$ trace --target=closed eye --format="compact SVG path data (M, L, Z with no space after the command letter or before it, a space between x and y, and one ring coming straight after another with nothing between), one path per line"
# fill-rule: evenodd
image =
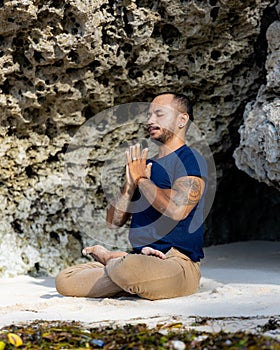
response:
M164 114L166 114L164 110L160 109L158 109L154 111L153 112L152 114L152 112L147 113L147 118L149 119L152 115L154 113L156 115L156 117L162 117L166 115Z

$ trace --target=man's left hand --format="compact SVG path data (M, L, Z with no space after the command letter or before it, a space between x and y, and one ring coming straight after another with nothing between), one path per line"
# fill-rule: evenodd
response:
M128 151L126 151L126 160L130 175L134 183L140 177L145 177L150 178L151 172L151 168L152 164L146 164L146 161L148 152L148 148L143 149L142 153L140 144L137 144L130 147Z
M166 255L162 252L158 250L154 249L150 247L144 247L143 249L142 247L141 253L145 255L152 255L158 257L162 259L166 259Z

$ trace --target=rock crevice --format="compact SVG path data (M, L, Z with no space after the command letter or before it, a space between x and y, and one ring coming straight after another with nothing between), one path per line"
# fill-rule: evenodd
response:
M88 162L90 171L86 180L91 190L89 197L92 206L81 205L77 215L91 217L93 229L113 246L121 246L125 240L123 232L112 234L104 224L106 200L102 186L102 170L112 153L125 141L146 135L136 126L130 123L126 116L120 113L116 116L116 125L125 124L110 134L106 120L102 117L98 123L98 113L113 106L134 101L147 102L160 91L175 90L187 94L195 104L195 122L212 149L217 165L218 180L222 185L233 167L232 151L238 146L235 156L237 166L258 180L279 188L279 26L279 4L267 0L241 1L226 0L192 1L166 0L159 1L135 0L114 1L96 0L47 0L3 0L0 7L0 149L1 160L0 183L0 275L11 275L25 273L56 274L62 267L82 260L81 245L95 243L93 235L85 235L66 204L63 184L66 152L74 137L85 122L95 118L98 136L92 146ZM220 235L226 241L232 240L230 228L223 236L221 227L208 233L210 244ZM237 130L242 123L243 112L244 122L240 129L240 143L239 147ZM267 34L268 54L262 44L266 43Z

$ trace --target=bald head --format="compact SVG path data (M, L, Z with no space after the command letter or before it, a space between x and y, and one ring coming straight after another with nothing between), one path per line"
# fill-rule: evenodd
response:
M174 92L164 92L159 94L154 98L153 102L159 104L165 105L167 103L160 103L160 101L165 102L163 101L168 101L173 108L177 111L181 113L187 113L189 117L190 120L193 121L193 110L192 106L188 97L183 94L179 94Z

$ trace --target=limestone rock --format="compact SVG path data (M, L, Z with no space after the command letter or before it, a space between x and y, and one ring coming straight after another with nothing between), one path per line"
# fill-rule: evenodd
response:
M280 117L280 99L276 99L272 102L264 102L260 104L248 105L245 117L245 123L240 129L241 139L241 143L239 147L235 152L235 157L237 166L253 177L270 185L273 185L280 190L280 143L279 139Z
M280 36L280 21L276 21L270 25L267 31L268 48L269 50L266 62L267 76L266 74L267 81L266 85L260 88L256 101L249 103L246 108L244 115L244 123L240 128L240 144L234 154L237 166L254 178L280 189L280 44L279 40Z
M255 56L255 46L258 42L261 31L261 19L265 8L270 4L269 0L240 1L226 0L191 1L165 0L160 1L134 0L114 1L94 0L3 0L0 5L0 150L1 157L0 186L0 274L5 276L23 273L46 273L54 275L65 266L82 260L80 251L83 245L95 243L96 235L113 246L126 246L123 232L111 233L104 224L106 201L102 180L102 170L112 154L121 147L122 142L131 140L136 137L145 137L138 125L127 125L127 116L120 112L116 117L117 126L112 133L107 132L107 123L103 117L98 123L98 113L113 106L134 101L145 102L161 91L174 90L186 93L195 103L195 122L219 159L221 154L228 154L235 145L231 133L232 128L239 124L240 114L246 102L254 98L259 88L262 72L259 55ZM88 163L90 170L86 178L89 189L86 202L75 193L76 216L85 218L85 226L78 224L67 206L63 182L65 178L65 159L69 145L83 124L92 118L96 121L96 132L89 156ZM279 71L273 67L278 58L273 56L275 41L269 39L271 53L266 63L270 67L269 88L276 92ZM269 100L262 109L263 117L275 120L277 102ZM274 130L271 125L265 136L273 145L276 141ZM219 177L223 176L224 166L222 161L217 163ZM278 157L272 149L269 155L271 164ZM271 170L271 181L276 178Z

